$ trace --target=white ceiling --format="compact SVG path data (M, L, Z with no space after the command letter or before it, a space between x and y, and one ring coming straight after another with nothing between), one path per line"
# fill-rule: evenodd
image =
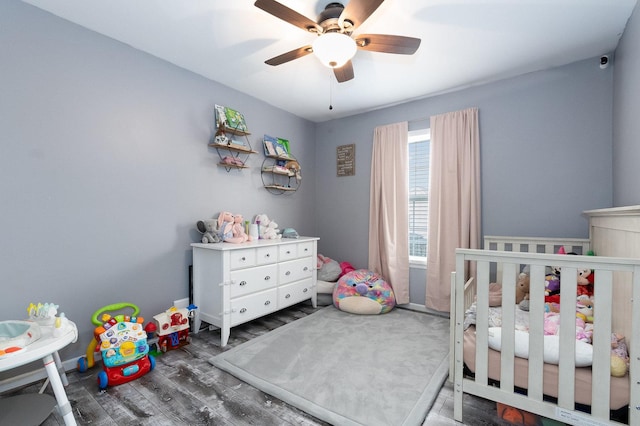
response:
M252 0L22 0L49 12L203 76L239 90L298 116L317 122L338 118L448 91L501 79L611 53L615 49L637 0L386 0L353 34L374 33L403 35L423 39L418 51L413 56L358 51L353 60L355 79L337 84L332 72L311 55L274 67L264 64L267 59L310 43L316 37L255 7ZM314 20L331 0L279 0L282 4Z

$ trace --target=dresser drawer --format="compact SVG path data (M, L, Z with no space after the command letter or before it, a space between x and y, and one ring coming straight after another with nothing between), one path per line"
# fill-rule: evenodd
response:
M277 246L268 246L266 247L261 247L256 249L256 261L258 265L268 264L272 263L276 263L278 260L278 250Z
M313 286L313 280L309 277L308 279L283 286L278 288L278 309L283 308L311 298L315 290Z
M231 281L230 294L232 298L237 297L271 288L277 286L277 279L278 269L277 264L273 264L263 266L233 271L230 274Z
M297 256L300 258L305 257L312 256L314 251L313 249L314 245L314 242L308 241L310 242L299 243L297 246Z
M278 264L278 284L285 284L291 282L298 281L305 278L311 277L314 270L313 265L315 260L310 257L298 259Z
M239 269L254 266L256 265L256 250L252 248L250 249L244 249L234 250L230 251L230 270Z
M278 247L278 256L279 262L295 259L297 256L297 244L286 244Z
M275 288L269 290L257 293L231 300L231 317L230 326L234 326L251 320L260 317L277 310L277 289Z

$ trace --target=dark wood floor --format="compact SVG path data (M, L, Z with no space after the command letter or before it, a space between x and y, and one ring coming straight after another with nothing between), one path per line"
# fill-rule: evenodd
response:
M252 387L208 363L209 358L280 326L310 314L316 310L308 304L303 303L232 329L228 346L223 349L219 347L220 330L203 330L197 334L192 334L191 344L156 357L156 367L153 372L131 382L99 391L96 377L101 368L97 366L85 373L72 372L68 373L70 384L66 389L78 425L102 426L107 425L261 425L294 425L307 426L327 424ZM466 395L464 403L465 425L507 425L497 417L495 403ZM425 421L425 425L460 425L453 418L453 386L446 382ZM54 412L43 424L47 426L64 425L63 419ZM37 392L43 384L39 383L19 390L13 393ZM53 394L49 386L45 392Z

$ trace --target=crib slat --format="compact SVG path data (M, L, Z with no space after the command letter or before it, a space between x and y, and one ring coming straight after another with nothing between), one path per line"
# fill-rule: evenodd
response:
M477 266L477 271L478 279L476 284L477 288L476 339L477 345L476 356L476 366L480 366L476 370L476 381L484 384L488 384L488 310L489 300L488 296L489 290L489 275L490 271L489 262L483 261L478 261Z
M610 356L611 352L609 347L605 345L593 345L592 386L592 415L598 418L605 419L609 419L610 401ZM610 341L611 337L612 318L610 313L607 312L606 307L612 306L612 287L613 277L611 271L601 270L595 270L595 281L597 284L594 289L594 299L598 303L594 303L594 325L593 342ZM598 315L598 305L602 306L600 311L608 315Z
M515 287L516 265L512 262L503 264L502 301L501 360L501 371L514 371L514 350L515 344L514 338L515 310ZM501 376L500 384L500 388L506 391L513 392L514 388L514 375L510 374Z
M631 385L630 394L630 400L629 425L640 425L640 265L634 268L632 284L632 303L631 334L634 338L630 342L630 381Z
M545 276L544 278L545 267L541 265L532 265L530 272L530 289L529 332L529 358L528 381L528 397L536 401L542 401L543 397L543 374L540 374L543 368L543 340L544 302Z
M562 384L575 383L575 332L576 318L575 314L577 287L577 267L562 266L560 281L562 283L560 301L560 313L559 348L559 374L558 405L563 408L573 410L574 408L575 390L574 386L564 386Z

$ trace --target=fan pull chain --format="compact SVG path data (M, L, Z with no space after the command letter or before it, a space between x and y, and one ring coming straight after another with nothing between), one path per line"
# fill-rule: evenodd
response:
M329 77L329 81L330 95L329 110L331 110L333 109L332 102L332 75L330 72Z

